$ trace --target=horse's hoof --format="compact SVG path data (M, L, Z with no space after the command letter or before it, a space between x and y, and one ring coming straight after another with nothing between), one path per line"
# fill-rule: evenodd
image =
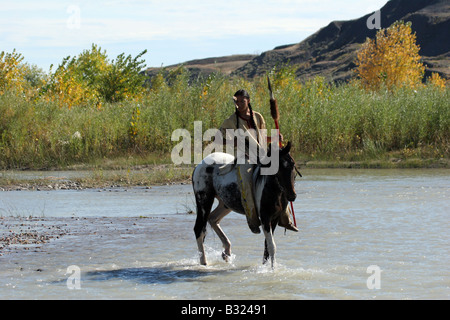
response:
M228 255L224 252L222 252L222 257L225 262L229 262L230 256L231 255Z

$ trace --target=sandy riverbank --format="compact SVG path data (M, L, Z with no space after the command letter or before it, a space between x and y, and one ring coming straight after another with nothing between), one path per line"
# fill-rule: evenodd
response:
M193 167L189 166L182 167L165 165L158 165L156 166L143 166L124 169L98 169L43 171L32 171L10 170L0 172L0 191L20 191L25 190L40 191L63 190L79 190L96 188L101 189L113 188L148 187L158 185L164 185L190 183Z
M154 224L155 220L164 220L167 218L161 217L126 217L122 218L102 217L89 218L83 217L52 218L42 217L16 217L6 216L0 218L0 256L25 252L45 252L47 244L67 236L84 237L91 236L95 236L100 239L107 236L125 237L130 234L148 232L147 228Z

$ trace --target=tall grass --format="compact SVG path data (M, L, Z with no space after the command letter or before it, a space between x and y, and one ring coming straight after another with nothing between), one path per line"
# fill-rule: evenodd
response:
M100 109L97 105L61 108L57 102L38 100L31 101L10 91L0 96L0 168L39 168L62 167L73 164L133 155L168 154L177 142L171 140L172 131L179 128L189 129L193 136L194 121L202 121L204 130L218 127L234 110L231 97L240 87L249 91L253 108L264 115L269 129L274 128L270 115L266 78L262 77L251 81L240 78L230 78L220 75L213 75L204 80L190 81L188 72L184 71L169 81L162 79L159 83L155 83L141 99L116 103L104 103ZM430 85L423 86L415 91L410 89L400 89L394 92L383 90L372 92L366 91L355 82L341 85L327 84L321 78L302 84L288 74L275 74L273 83L280 110L280 127L284 137L293 142L297 153L308 159L332 159L353 160L382 157L391 152L398 152L405 156L448 158L450 135L450 90L437 88Z

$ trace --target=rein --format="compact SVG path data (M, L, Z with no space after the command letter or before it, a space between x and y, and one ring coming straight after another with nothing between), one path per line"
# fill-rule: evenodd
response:
M294 166L294 168L297 174L301 177L302 177L302 174L301 174L296 166Z

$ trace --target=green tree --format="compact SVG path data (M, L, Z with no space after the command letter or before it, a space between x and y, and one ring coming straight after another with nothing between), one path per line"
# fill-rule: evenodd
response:
M84 50L77 58L73 58L69 64L79 81L83 81L87 83L87 85L95 87L99 85L100 81L107 69L110 64L107 57L106 50L102 51L101 47L97 46L96 44L92 44L91 50Z
M146 79L146 75L140 72L145 68L145 60L139 60L148 50L144 50L134 58L129 54L126 58L124 53L121 54L107 66L106 70L102 74L99 79L99 93L107 102L116 102L140 97L144 91L144 86Z
M50 80L43 90L46 94L47 98L52 100L57 99L61 106L66 104L69 108L75 105L82 105L92 103L96 103L99 108L103 102L118 102L127 99L136 99L141 97L144 91L145 75L140 73L145 66L145 60L139 60L147 51L146 49L134 58L130 55L125 57L124 53L120 54L115 60L109 61L106 51L101 51L103 50L94 43L90 50L86 50L76 57L66 57L54 72L50 69Z

